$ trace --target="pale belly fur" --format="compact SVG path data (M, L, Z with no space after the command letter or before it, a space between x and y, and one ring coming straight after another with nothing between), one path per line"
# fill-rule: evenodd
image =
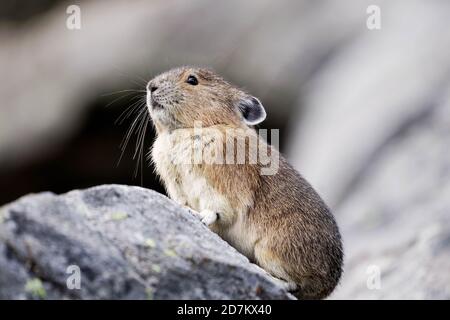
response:
M232 223L226 225L222 225L220 220L209 227L217 233L239 251L250 259L254 259L254 245L258 238L256 233L246 218L247 208L233 208L225 196L217 192L212 185L210 185L205 177L200 175L194 167L195 165L190 163L191 159L192 146L190 137L191 131L184 130L175 134L160 134L153 145L152 154L152 158L157 171L164 183L167 191L170 197L181 205L187 206L200 213L205 210L212 210L228 217L232 217Z

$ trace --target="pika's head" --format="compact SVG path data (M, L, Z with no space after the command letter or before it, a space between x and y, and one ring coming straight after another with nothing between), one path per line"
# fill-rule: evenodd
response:
M181 67L162 73L150 81L147 86L147 107L158 131L171 130L182 128L191 128L198 123L205 127L222 124L236 127L256 125L265 119L266 113L260 101L255 97L248 94L232 85L210 70L206 69L190 67Z

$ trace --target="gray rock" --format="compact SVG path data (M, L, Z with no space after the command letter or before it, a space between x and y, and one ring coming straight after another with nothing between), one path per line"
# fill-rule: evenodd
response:
M332 297L337 298L378 299L450 299L450 209L450 155L448 151L450 131L450 86L440 99L430 105L428 112L409 124L396 138L387 143L365 171L364 178L359 181L353 191L336 211L337 220L341 227L345 245L347 260L341 285ZM379 272L379 288L367 284L374 274L374 266Z
M420 0L385 1L379 4L382 12L382 29L378 31L368 31L363 24L359 28L364 31L359 36L349 40L337 54L330 58L310 80L302 98L298 103L302 110L295 122L292 122L292 142L288 147L289 157L294 164L317 189L330 206L335 208L352 192L355 181L364 174L366 168L388 141L396 136L406 124L422 116L440 95L447 84L450 67L450 34L447 30L450 1L425 2ZM364 1L368 6L371 1Z
M291 295L277 285L272 278L213 233L188 211L158 193L138 187L110 185L96 187L82 191L74 191L59 196L49 193L26 196L0 209L0 299L31 299L36 298L59 299L284 299L292 299ZM67 268L72 265L78 266L81 271L81 289L68 289L67 282L72 275Z
M382 29L377 31L367 30L362 19L358 36L350 39L317 70L310 80L298 105L303 110L292 126L293 143L289 147L289 158L325 199L334 212L342 233L345 253L344 274L340 285L330 298L343 299L450 299L450 246L450 143L450 34L447 30L450 1L402 1L377 1L381 9ZM372 3L367 1L358 1L363 7ZM375 284L379 270L379 287Z

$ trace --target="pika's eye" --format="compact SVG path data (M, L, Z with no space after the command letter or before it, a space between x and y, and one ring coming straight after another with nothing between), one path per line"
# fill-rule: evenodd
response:
M191 75L187 78L186 82L190 84L191 85L196 85L198 84L198 80L195 76Z

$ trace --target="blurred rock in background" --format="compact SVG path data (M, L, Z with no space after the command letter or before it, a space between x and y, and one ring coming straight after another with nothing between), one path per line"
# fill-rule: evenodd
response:
M450 165L449 135L450 125L450 35L449 28L450 2L445 0L349 1L206 1L80 1L82 30L67 30L66 24L68 2L54 1L35 2L7 0L0 4L0 69L3 80L0 95L0 205L27 193L48 190L59 192L106 183L140 184L132 176L135 163L129 149L119 167L115 167L120 154L118 147L126 127L114 127L114 121L124 109L139 98L139 92L124 92L106 96L102 94L128 89L143 89L146 81L159 72L179 65L192 64L211 67L260 98L268 111L268 118L262 127L281 129L281 148L296 167L318 190L335 212L343 233L346 255L345 274L341 285L332 298L450 298L450 281L446 279L449 267ZM375 4L381 8L381 30L371 31L366 28L367 6ZM366 284L371 266L378 266L381 272L380 289L371 290ZM144 186L163 192L150 168L144 171ZM150 146L154 134L149 129L146 148Z

